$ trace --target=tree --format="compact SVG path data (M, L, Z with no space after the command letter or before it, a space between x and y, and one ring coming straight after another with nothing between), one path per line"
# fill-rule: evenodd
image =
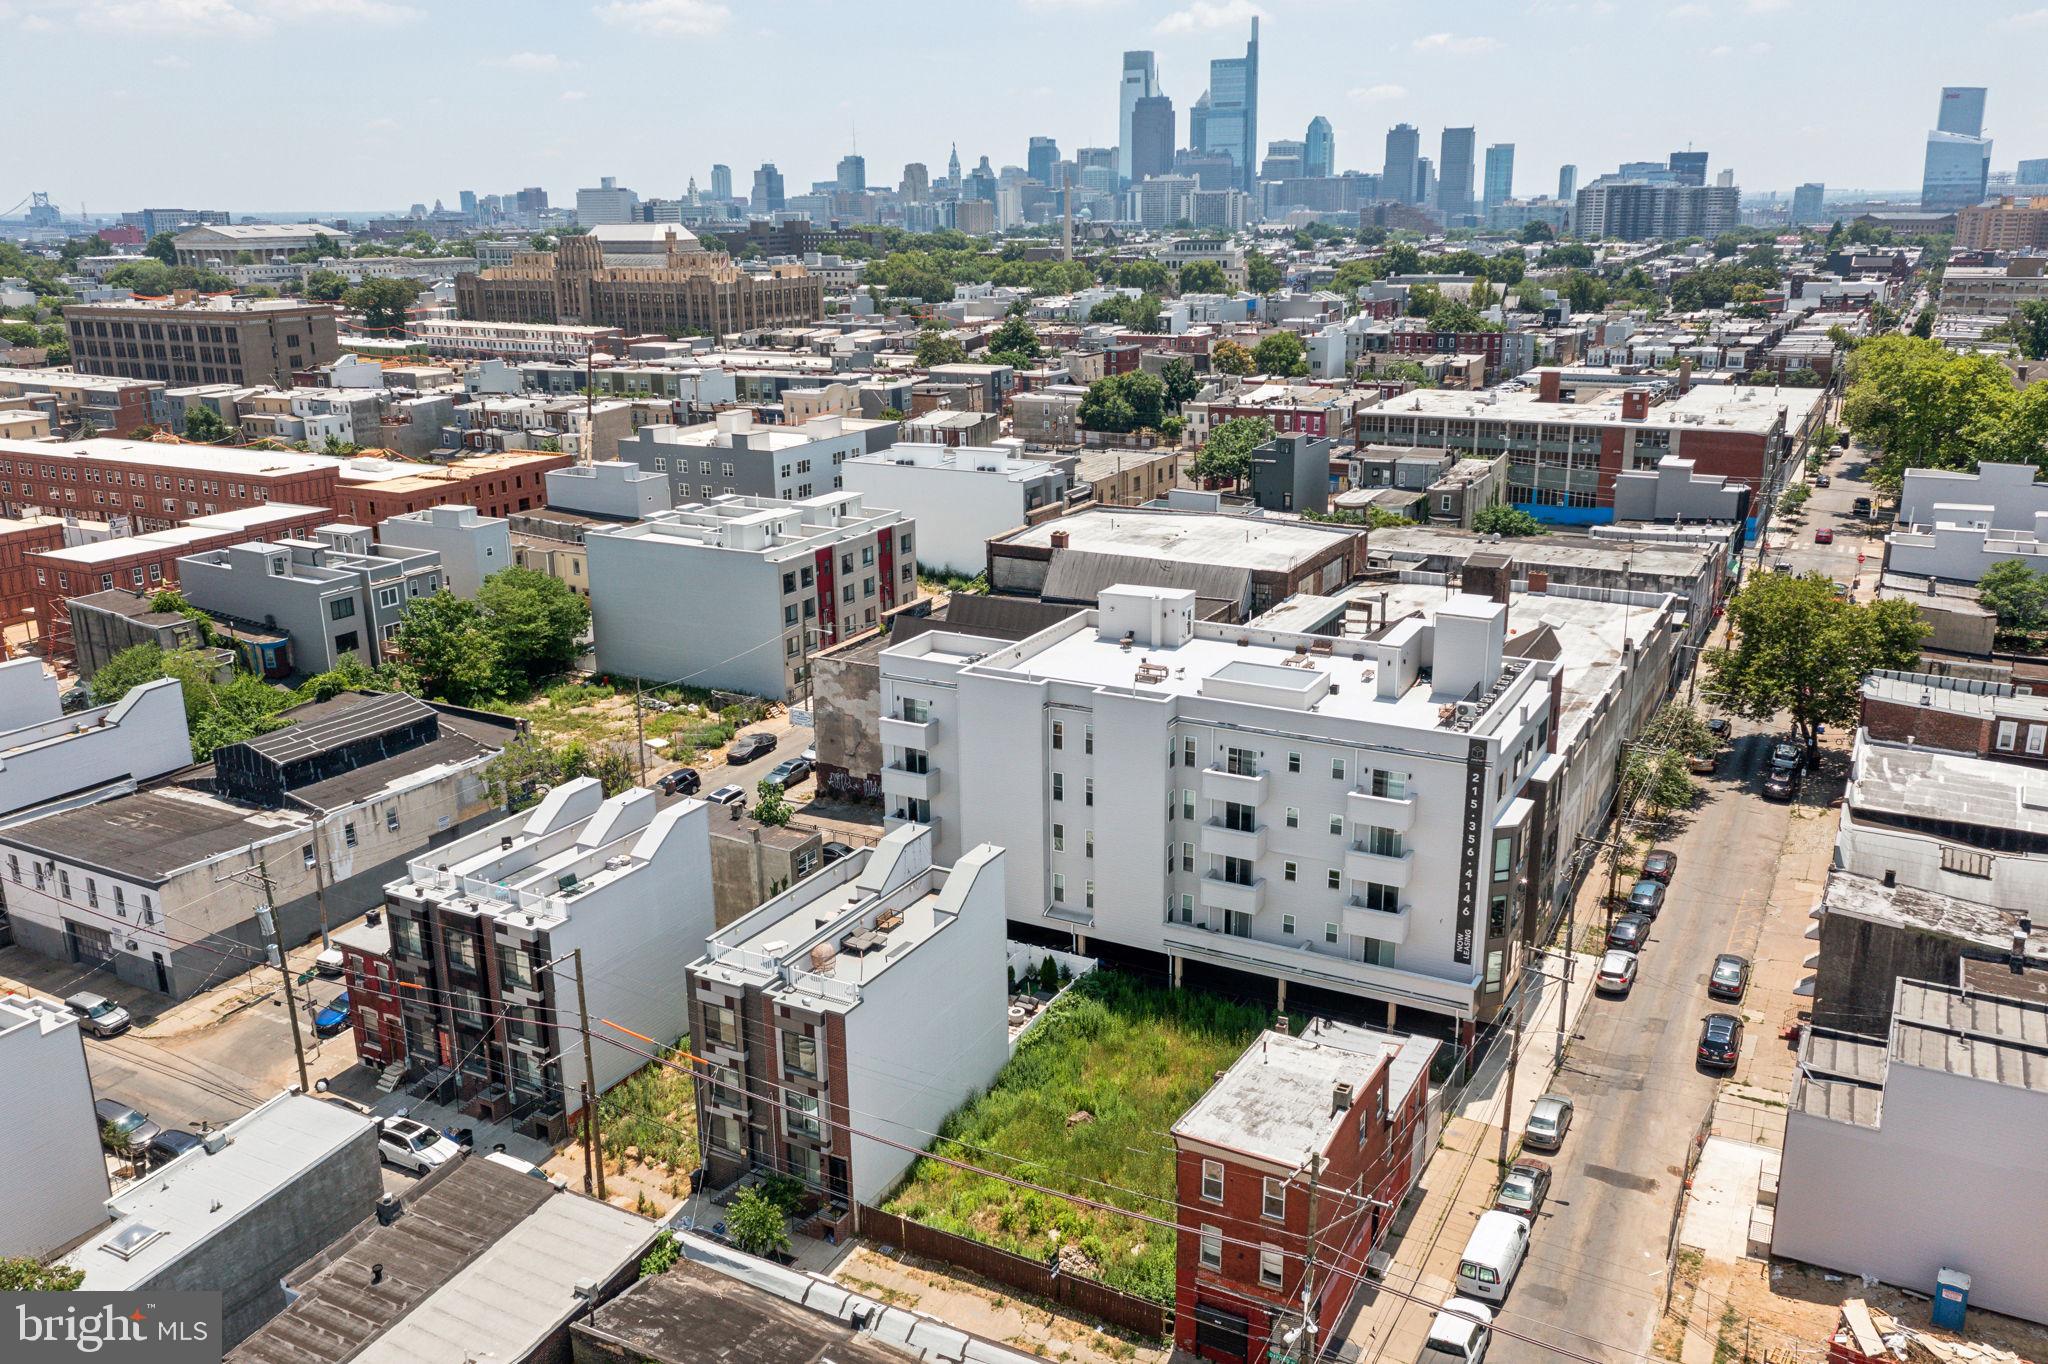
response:
M1227 420L1212 429L1208 439L1193 461L1193 471L1197 477L1205 479L1229 478L1234 486L1250 475L1252 451L1276 438L1276 432L1271 422L1263 418L1238 417Z
M1247 286L1251 291L1261 294L1269 293L1281 287L1284 281L1283 271L1269 257L1259 252L1249 252L1246 258Z
M2007 333L2024 356L2032 360L2048 359L2048 300L2030 299L2021 303L2004 325Z
M1144 372L1110 376L1091 384L1078 409L1077 418L1089 430L1124 433L1145 429L1156 429L1165 416L1166 389L1159 378Z
M485 625L496 640L502 667L508 672L519 674L530 684L567 670L577 658L579 641L590 622L589 602L558 580L531 569L514 566L486 578L476 598L486 618Z
M404 331L407 318L407 311L423 288L420 281L387 277L366 279L346 290L339 299L344 307L363 314L363 325L367 330Z
M2008 371L1994 355L1953 353L1932 340L1889 334L1864 340L1846 359L1848 384L1842 410L1844 421L1862 444L1881 452L1870 471L1870 480L1885 490L1897 490L1907 468L1973 470L1981 460L2013 457L2038 464L2048 460L2034 436L2043 423L2043 397L2034 396L2039 386L2015 391Z
M1200 391L1200 383L1191 362L1186 359L1177 357L1168 361L1162 367L1159 377L1164 388L1167 405L1175 411Z
M1545 534L1542 524L1532 514L1506 503L1497 503L1479 510L1473 517L1473 530L1478 533L1512 538Z
M503 669L499 643L485 621L479 605L444 590L429 596L411 599L403 613L394 646L422 692L460 705L491 698L502 691Z
M176 265L175 233L165 230L152 235L142 250L142 254L155 259L167 266Z
M1464 301L1442 298L1429 311L1426 316L1431 327L1438 331L1455 332L1478 332L1500 330L1497 325L1486 321L1472 305Z
M30 1256L0 1257L0 1292L39 1292L76 1290L83 1282L84 1274L82 1270L61 1265L45 1264Z
M1752 720L1768 721L1781 712L1789 712L1795 733L1811 743L1822 725L1852 723L1859 711L1861 679L1877 669L1909 670L1917 664L1920 641L1927 632L1910 600L1851 603L1837 597L1832 582L1818 573L1800 577L1758 573L1729 600L1726 611L1733 646L1709 657L1712 685L1725 708Z
M965 349L960 341L943 331L927 327L920 334L915 353L917 366L927 369L940 365L963 363L967 357Z
M736 1194L727 1206L725 1217L727 1239L743 1253L766 1257L787 1252L791 1244L782 1208L754 1188L748 1187Z
M1253 347L1252 356L1255 372L1279 376L1299 376L1308 374L1304 346L1299 336L1290 331L1278 331L1264 337Z
M1172 285L1173 277L1164 265L1154 260L1138 260L1126 263L1118 269L1115 282L1119 287L1136 289L1141 292L1162 293Z
M233 431L222 417L211 408L196 403L185 408L184 433L187 439L212 444L220 444L229 440Z
M1433 388L1437 386L1435 380L1430 377L1425 367L1418 361L1407 359L1397 359L1381 363L1376 372L1379 377L1387 379L1404 380L1419 388Z
M986 348L993 354L999 353L1023 357L1027 365L1039 358L1042 349L1036 330L1020 316L1012 316L990 333Z
M1552 242L1555 238L1555 234L1550 224L1542 220L1532 220L1524 225L1519 234L1519 240L1525 244L1534 244Z
M1235 376L1245 376L1255 372L1255 363L1252 353L1235 340L1225 339L1214 346L1211 353L1211 367L1218 372Z
M673 1231L664 1227L656 1236L638 1264L638 1277L644 1279L668 1272L682 1257L682 1248Z
M1358 290L1382 277L1384 270L1384 264L1378 260L1355 259L1344 262L1338 266L1331 281L1330 288L1342 296L1349 298L1355 297Z
M752 813L757 820L765 825L779 827L788 825L794 817L795 811L787 799L786 793L782 785L763 778L756 785L756 803Z
M1228 283L1220 265L1210 261L1193 261L1181 267L1178 279L1178 291L1182 294L1218 294L1228 292Z
M344 276L334 271L325 269L315 269L307 272L303 287L304 295L310 300L331 302L340 300L349 287Z
M2038 572L2018 560L2009 560L1997 564L1984 573L1979 583L1979 602L1995 614L2001 629L2022 634L2032 634L2048 626L2048 573Z

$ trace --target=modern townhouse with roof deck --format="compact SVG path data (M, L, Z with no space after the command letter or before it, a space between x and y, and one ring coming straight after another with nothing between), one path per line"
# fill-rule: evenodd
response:
M931 825L941 860L982 841L1012 849L1006 884L1013 935L1138 964L1184 982L1272 992L1278 1008L1367 1015L1392 1027L1419 1009L1467 1039L1498 1014L1520 978L1543 875L1530 872L1555 856L1551 833L1563 663L1510 650L1506 603L1461 592L1361 640L1198 622L1192 591L1121 586L1103 592L1099 606L1016 642L933 630L881 656L884 815L888 823Z

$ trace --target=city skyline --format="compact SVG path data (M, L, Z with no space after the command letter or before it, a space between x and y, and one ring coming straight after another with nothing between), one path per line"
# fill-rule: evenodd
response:
M1521 194L1549 185L1561 163L1578 164L1583 182L1620 164L1702 144L1752 197L1820 179L1832 187L1907 192L1919 183L1930 103L1944 84L1989 86L1995 171L2048 151L2048 96L2025 71L2048 15L2019 1L1985 6L1980 25L1926 35L1923 84L1861 82L1849 73L1880 57L1882 22L1842 30L1827 9L1751 0L1719 12L1681 3L1645 10L1548 0L1474 17L1341 10L1303 0L1012 0L979 8L966 26L922 0L902 5L897 26L804 0L756 13L708 0L609 0L588 13L508 0L480 30L461 5L380 0L213 0L200 8L169 0L0 0L17 39L21 93L53 107L67 73L96 66L110 73L101 99L66 102L71 138L19 147L6 199L45 189L70 214L194 199L240 212L388 208L537 183L559 202L608 173L646 196L675 196L717 162L741 168L774 161L792 189L832 177L857 121L870 183L893 185L907 162L940 165L952 140L998 167L1024 164L1031 135L1051 136L1064 151L1118 143L1118 83L1126 51L1155 52L1157 88L1183 110L1194 106L1214 61L1241 55L1254 17L1260 19L1260 142L1300 137L1318 114L1332 122L1339 170L1374 171L1387 128L1412 122L1431 151L1444 127L1476 127L1479 145L1515 142ZM1529 66L1683 50L1700 56L1659 75L1662 98L1624 120L1570 117L1532 105L1503 75ZM351 63L349 79L323 84L287 58L314 32L387 47L465 52L473 80L502 82L521 116L463 119L464 98L420 82L418 62ZM129 138L141 109L182 110L191 138L232 130L234 157L78 157L74 137ZM932 84L875 84L847 95L847 70L901 56L881 32L916 33L923 65L970 76L987 97L933 109ZM763 102L745 64L718 58L761 42L782 46L783 95ZM1749 130L1718 126L1697 111L1743 98L1771 100L1780 116ZM653 78L694 55L693 103L746 115L693 117ZM1843 56L1834 79L1795 59L1819 41ZM285 100L303 116L249 119L252 101ZM1342 73L1318 78L1332 49L1363 54ZM349 130L309 148L308 127ZM1962 52L1963 33L2007 35ZM1880 0L1865 17L1905 10L1904 0ZM234 80L207 80L211 63L230 63Z

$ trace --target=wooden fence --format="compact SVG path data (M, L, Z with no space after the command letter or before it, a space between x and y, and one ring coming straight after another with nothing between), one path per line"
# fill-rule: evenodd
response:
M859 1234L873 1242L889 1244L912 1254L946 1263L964 1271L1151 1338L1164 1339L1172 1335L1172 1311L1169 1306L1108 1287L1100 1282L1066 1273L1054 1274L1045 1264L984 1243L917 1223L866 1205L859 1206Z

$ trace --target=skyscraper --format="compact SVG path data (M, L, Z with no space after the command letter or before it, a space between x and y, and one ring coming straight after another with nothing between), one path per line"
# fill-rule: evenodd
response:
M2037 185L2048 184L2048 158L2020 160L2017 164L2015 174L2015 184L2020 185Z
M1983 87L1943 87L1937 121L1937 131L1981 138L1987 89Z
M1318 115L1309 123L1305 139L1305 174L1310 177L1325 178L1335 175L1334 142L1332 126L1326 117Z
M1794 192L1790 213L1790 223L1796 227L1820 222L1823 218L1824 185L1816 181L1800 185Z
M1412 202L1425 205L1434 202L1437 192L1437 175L1433 160L1426 156L1418 156L1416 166L1416 174Z
M1416 164L1419 153L1419 131L1413 126L1402 122L1386 133L1384 167L1381 184L1383 197L1398 202L1415 203Z
M1027 173L1030 178L1048 187L1057 187L1054 168L1060 159L1057 143L1054 138L1043 136L1032 136L1029 141L1027 153Z
M1189 110L1187 147L1191 152L1202 153L1206 148L1208 119L1211 106L1210 92L1206 88Z
M710 186L711 197L720 202L730 201L733 196L731 167L723 164L714 164L711 169Z
M764 162L754 173L750 206L753 210L770 213L781 211L785 206L784 179L774 163Z
M1257 166L1258 40L1258 18L1252 18L1250 38L1243 57L1211 60L1208 105L1202 142L1195 144L1195 150L1229 155L1233 161L1235 188L1250 190L1255 186Z
M1514 143L1498 143L1486 148L1482 206L1484 210L1513 198L1512 191L1514 156Z
M1305 175L1307 144L1299 140L1276 140L1268 143L1260 171L1260 179L1277 180L1300 178Z
M1152 95L1139 100L1133 108L1129 146L1119 149L1119 156L1128 151L1128 177L1134 184L1149 177L1166 174L1174 162L1175 115L1171 99L1163 95Z
M1576 195L1578 170L1575 164L1563 164L1559 170L1557 198L1570 203Z
M1709 156L1708 152L1685 151L1671 153L1667 163L1678 184L1692 186L1702 186L1706 184L1706 175Z
M474 190L460 190L459 195L460 213L466 218L475 219L478 215L478 196Z
M957 142L950 145L947 173L947 180L956 191L961 185L961 166L957 151Z
M1473 185L1476 133L1473 127L1444 128L1441 137L1438 164L1439 185L1438 206L1448 220L1473 213Z
M836 187L840 192L863 193L867 187L865 161L858 153L849 153L837 162Z
M1134 117L1138 101L1160 95L1155 58L1153 51L1125 51L1119 90L1119 134L1117 170L1120 177L1127 182L1136 178L1133 168Z
M906 203L920 203L929 198L929 179L928 170L924 163L906 163L899 192Z

